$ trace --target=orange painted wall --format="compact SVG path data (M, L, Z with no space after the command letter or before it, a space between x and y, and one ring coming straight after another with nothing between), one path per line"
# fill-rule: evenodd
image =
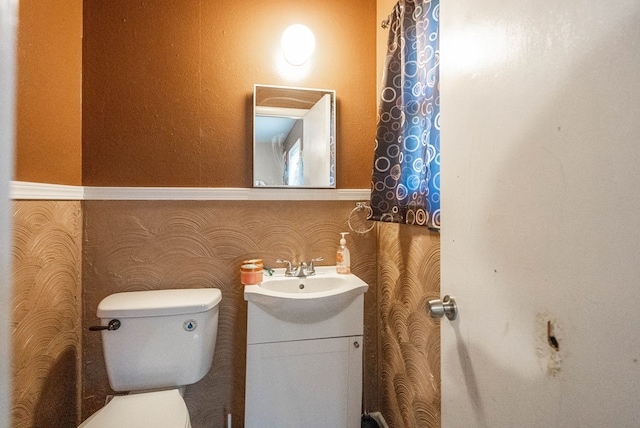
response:
M252 187L252 92L254 83L333 89L337 90L337 188L368 188L372 164L376 116L376 1L348 2L341 0L288 0L249 2L230 0L202 0L176 1L84 0L83 83L83 184L103 186L155 186ZM316 34L317 48L305 77L292 78L278 68L280 34L292 23L306 23Z
M80 185L82 180L81 99L82 62L82 0L20 0L19 11L17 74L16 151L15 180Z

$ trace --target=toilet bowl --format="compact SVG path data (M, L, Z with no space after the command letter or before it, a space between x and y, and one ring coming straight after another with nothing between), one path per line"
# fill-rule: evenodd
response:
M139 428L143 427L164 428L191 428L189 414L185 403L178 389L134 394L120 396L115 396L109 403L86 420L79 428Z
M100 302L97 313L102 325L90 329L101 329L104 358L110 386L114 391L127 393L125 395L117 395L103 407L81 424L79 428L191 428L189 414L182 395L183 387L195 383L204 377L212 366L216 340L221 292L217 289L199 289L160 290L118 293L108 296Z

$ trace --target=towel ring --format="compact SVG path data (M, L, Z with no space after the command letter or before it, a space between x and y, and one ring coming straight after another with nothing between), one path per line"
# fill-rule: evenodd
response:
M357 234L363 235L367 233L372 230L375 225L373 221L370 227L366 229L355 230L351 222L353 216L359 211L365 211L367 218L371 217L372 213L371 207L365 202L357 202L355 207L350 213L347 222L350 229Z

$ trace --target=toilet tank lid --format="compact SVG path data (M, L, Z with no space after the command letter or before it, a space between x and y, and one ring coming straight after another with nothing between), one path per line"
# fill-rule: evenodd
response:
M207 311L218 305L222 298L220 289L208 288L201 289L178 289L125 292L109 295L98 304L97 314L98 318L128 318L198 313Z

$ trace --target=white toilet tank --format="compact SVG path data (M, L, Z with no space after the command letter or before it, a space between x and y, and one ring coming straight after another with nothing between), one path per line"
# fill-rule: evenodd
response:
M105 298L98 305L97 314L103 326L115 319L121 321L118 330L102 330L104 358L111 388L116 391L137 391L153 389L178 387L195 383L206 375L212 364L216 341L221 293L218 289L207 288L201 289L160 290L116 293Z

